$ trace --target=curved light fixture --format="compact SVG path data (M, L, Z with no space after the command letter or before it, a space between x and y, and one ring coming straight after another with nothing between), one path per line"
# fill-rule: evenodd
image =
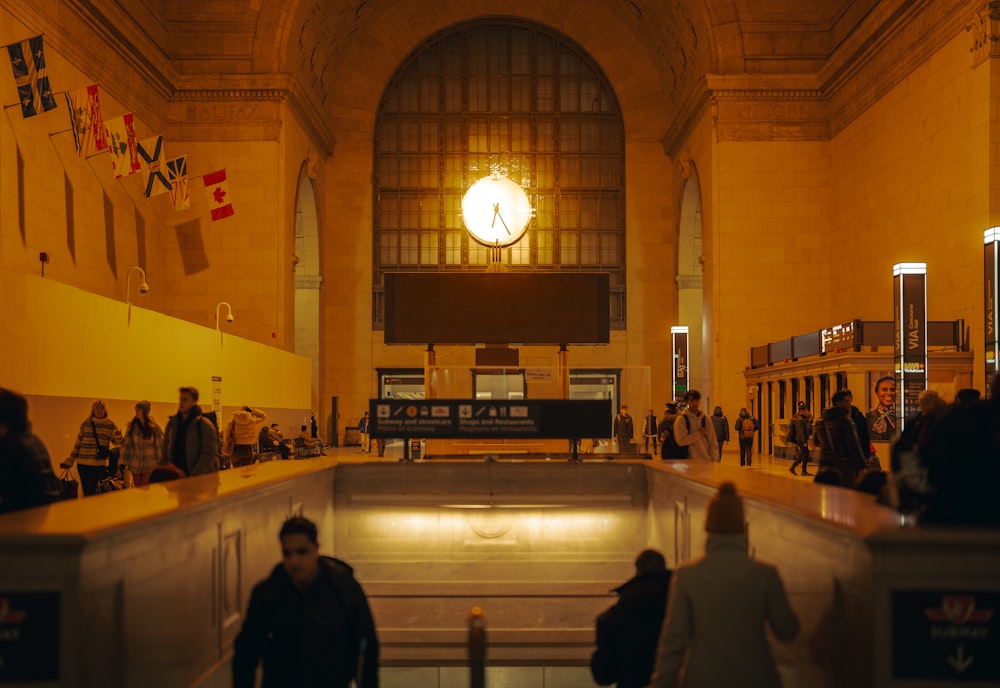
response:
M234 322L234 319L231 306L228 302L220 302L216 308L216 329L219 330L221 325L220 318L220 310L223 305L227 308L227 313L226 322L230 324Z
M131 305L129 298L131 275L133 271L138 271L141 276L141 282L139 285L139 293L143 295L147 294L149 292L150 288L146 280L145 271L140 267L134 266L129 268L127 272L125 296L125 302Z

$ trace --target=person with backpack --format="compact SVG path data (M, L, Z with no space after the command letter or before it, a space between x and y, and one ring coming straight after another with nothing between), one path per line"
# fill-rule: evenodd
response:
M825 410L821 419L814 426L814 439L821 448L820 461L821 472L834 469L841 477L840 484L849 488L853 487L859 474L864 470L866 461L863 449L857 433L857 427L852 418L852 398L849 390L838 390L832 397L832 406ZM819 482L819 474L815 481Z
M807 471L807 465L810 459L808 441L813 432L812 415L802 400L797 403L797 411L791 421L788 436L788 445L794 447L795 459L789 471L796 476L796 467L801 464L802 468L801 475L806 476L813 475Z
M674 423L674 438L677 444L688 450L688 457L716 461L717 441L713 423L708 422L706 414L700 410L701 393L696 390L688 390L685 397L687 406Z
M676 442L673 435L673 430L674 424L679 414L677 404L668 401L665 406L665 410L658 423L658 438L660 442L661 452L661 457L663 460L674 459L683 459L688 457L687 447L680 447Z
M759 422L754 418L750 414L745 408L741 408L737 419L734 426L738 438L740 451L740 466L745 466L750 467L752 464L753 442L755 433L759 430Z

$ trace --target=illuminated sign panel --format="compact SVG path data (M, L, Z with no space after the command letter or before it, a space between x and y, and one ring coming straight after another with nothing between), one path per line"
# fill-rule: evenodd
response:
M894 354L896 385L902 392L902 413L897 412L901 431L908 420L919 412L918 399L920 393L926 388L927 374L926 263L900 263L893 266L894 282Z

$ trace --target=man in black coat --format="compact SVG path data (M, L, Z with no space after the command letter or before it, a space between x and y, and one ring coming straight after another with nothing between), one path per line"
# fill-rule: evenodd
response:
M619 601L597 618L596 636L597 648L591 659L591 670L594 680L601 686L617 683L618 688L644 688L649 682L652 673L659 636L664 619L671 572L667 568L663 555L656 550L648 549L641 552L636 559L636 575L614 590L619 596Z
M373 620L364 591L354 577L352 568L340 560L319 555L316 525L302 517L292 517L283 524L279 534L284 561L276 566L269 577L254 587L242 629L234 642L233 669L233 688L253 688L257 665L263 659L263 688L290 686L305 688L348 688L354 678L360 688L378 688L379 645Z

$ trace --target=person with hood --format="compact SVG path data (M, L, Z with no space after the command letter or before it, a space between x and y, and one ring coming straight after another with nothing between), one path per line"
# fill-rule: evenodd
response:
M674 422L674 438L677 444L688 449L688 458L697 459L716 460L717 442L713 424L708 422L706 414L700 410L701 393L696 390L688 390L685 396L686 407Z
M28 403L25 397L8 389L0 388L0 514L53 503L60 499L60 485L53 471L49 453L45 445L31 430L31 424L28 418Z
M671 573L667 568L663 554L653 548L641 551L635 561L635 576L613 590L620 597L616 603L597 617L596 628L596 649L591 658L591 673L598 686L616 684L618 688L643 688L648 684L652 671L660 631L664 617Z
M672 577L667 613L660 640L651 688L676 688L683 671L683 685L735 688L780 688L781 680L765 631L765 623L778 639L784 641L794 639L800 631L799 619L792 608L777 569L749 557L743 504L732 482L724 482L708 506L705 524L707 538L704 557L678 567Z
M131 477L133 485L137 487L149 485L152 472L158 464L160 459L159 453L164 443L164 432L150 415L151 405L149 401L141 401L135 404L135 417L126 425L122 450L122 460Z
M122 436L116 425L108 416L105 402L96 399L92 404L90 415L82 422L72 451L69 457L60 463L61 468L68 469L77 463L83 495L88 496L98 494L98 484L107 474L112 456L111 445L122 442Z
M177 414L169 418L165 429L161 464L172 464L185 476L194 476L219 471L219 442L216 427L202 413L200 406L196 403L199 397L199 391L193 387L180 387L179 392L179 405Z
M715 461L721 462L723 445L730 440L729 422L727 418L723 413L721 406L715 406L711 420L715 431L718 448L718 454Z
M320 555L316 524L301 516L294 516L285 521L279 532L283 560L272 571L269 577L254 587L240 633L235 639L232 666L232 688L254 688L257 665L263 660L263 688L290 686L336 688L379 688L379 644L373 618L363 589L354 577L352 568L342 560Z
M254 446L258 440L261 428L267 416L265 412L259 409L248 406L244 406L234 413L233 417L225 433L223 454L231 456L231 466L236 467L248 465L254 461Z
M739 416L734 424L734 428L738 437L740 452L740 466L752 467L753 442L755 433L759 430L759 422L744 408L740 409Z
M807 471L807 465L810 460L808 442L813 432L812 421L812 416L804 401L798 401L797 410L791 419L787 442L790 446L794 448L795 458L790 470L791 474L796 475L795 468L801 464L802 468L801 475L806 476L813 475Z

